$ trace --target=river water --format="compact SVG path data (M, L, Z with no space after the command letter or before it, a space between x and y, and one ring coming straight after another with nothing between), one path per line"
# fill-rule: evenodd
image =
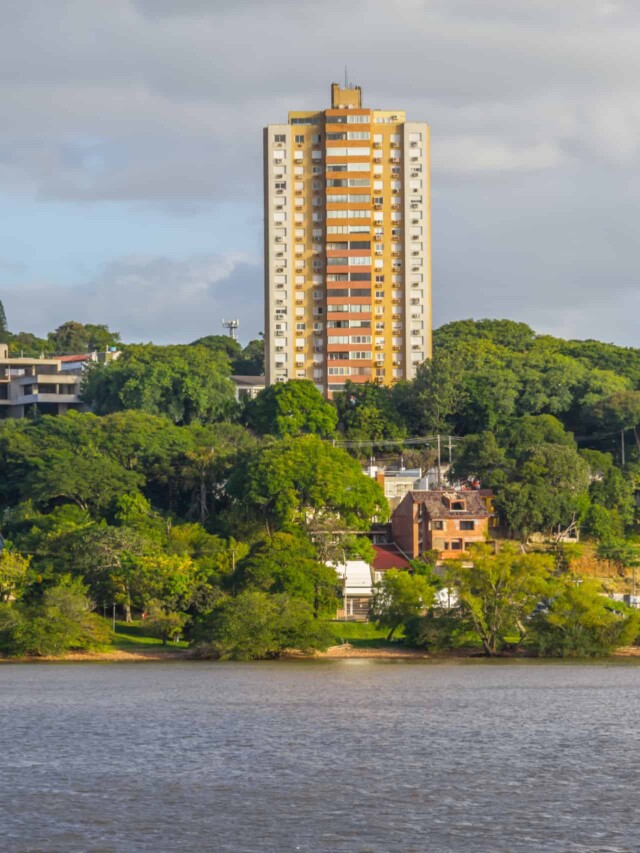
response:
M0 668L0 850L4 853L75 853L79 851L375 851L640 851L640 668L637 664L439 663L344 660L338 661L243 664L190 663L7 665Z

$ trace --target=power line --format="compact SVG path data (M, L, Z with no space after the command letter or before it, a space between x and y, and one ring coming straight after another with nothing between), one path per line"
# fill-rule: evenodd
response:
M362 447L395 447L437 445L439 439L444 442L453 444L462 440L460 436L430 436L402 439L354 440L332 440L332 444L337 447L353 447L357 448Z

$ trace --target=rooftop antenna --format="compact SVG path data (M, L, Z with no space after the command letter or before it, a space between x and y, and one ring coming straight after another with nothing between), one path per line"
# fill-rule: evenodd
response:
M238 319L230 320L222 320L222 326L228 330L229 337L236 341L237 338L236 331L239 327L239 323Z

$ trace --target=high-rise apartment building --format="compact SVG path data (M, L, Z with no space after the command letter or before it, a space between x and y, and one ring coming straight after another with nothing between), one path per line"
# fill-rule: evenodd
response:
M289 112L288 124L267 126L264 131L265 305L266 383L309 378L328 396L343 389L346 382L361 383L372 381L387 385L414 376L417 366L431 355L431 275L429 129L427 123L407 122L404 111L368 109L362 106L361 88L331 85L331 109Z

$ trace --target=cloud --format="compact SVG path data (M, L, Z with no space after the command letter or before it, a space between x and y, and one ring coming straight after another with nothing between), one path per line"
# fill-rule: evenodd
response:
M104 266L94 278L72 287L61 287L50 284L35 284L5 289L3 299L11 329L25 329L42 335L71 318L82 322L105 323L120 333L125 341L153 341L157 343L188 342L200 336L223 333L222 320L240 317L240 338L246 341L263 330L262 285L261 267L248 257L207 255L176 260L161 256L121 258Z
M509 145L498 139L483 138L467 135L437 140L433 147L432 155L441 173L452 175L493 174L503 172L517 172L521 173L548 169L559 166L563 158L562 152L557 147L543 143L521 146Z
M24 0L4 4L0 43L0 111L7 119L0 137L0 182L5 202L29 200L40 211L62 205L82 221L99 206L150 211L185 230L194 210L244 208L247 222L214 229L195 254L176 237L136 262L109 232L104 234L104 264L78 284L71 214L59 242L59 255L69 259L67 287L32 283L5 265L28 265L41 248L38 233L0 243L4 279L16 282L5 298L29 326L33 305L42 331L80 311L97 322L101 313L133 338L165 340L194 337L219 325L222 314L238 312L245 328L261 329L261 274L255 258L255 221L261 217L263 125L285 120L288 109L325 107L331 80L341 80L345 63L369 106L405 108L409 117L430 122L433 142L434 314L441 323L470 311L477 316L513 316L546 329L566 328L571 335L603 335L630 343L638 341L629 309L637 283L637 211L640 200L640 6L632 0L383 0L327 0L323 4L287 0L219 2L208 0ZM204 287L208 275L233 287ZM65 285L59 262L54 275L41 277ZM234 302L237 292L251 293L243 303ZM122 304L103 296L111 291Z
M640 76L640 17L630 4L567 0L563 3L490 0L426 3L409 0L389 4L383 0L315 5L289 2L214 4L200 0L121 0L47 3L43 0L23 0L6 11L0 39L0 109L12 118L0 146L0 174L12 186L24 186L46 198L72 200L139 199L161 204L177 199L227 200L234 195L254 198L259 194L261 125L283 119L291 106L323 106L331 78L340 78L346 61L354 79L362 84L368 104L406 106L412 116L431 121L435 141L433 170L466 179L477 159L478 171L522 168L555 169L565 161L562 150L589 150L594 157L630 157L636 154ZM536 138L522 141L522 116ZM353 40L353 31L365 25L367 38ZM448 139L457 155L446 154ZM474 146L478 157L463 156Z

